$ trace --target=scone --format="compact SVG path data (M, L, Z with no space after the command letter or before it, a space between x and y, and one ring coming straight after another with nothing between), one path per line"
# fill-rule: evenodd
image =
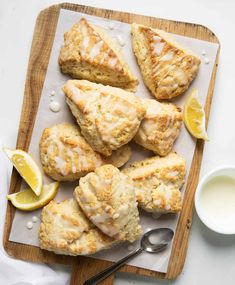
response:
M131 27L133 49L135 54L145 83L153 95L158 99L169 99L177 96L185 92L188 88L190 84L197 74L199 69L200 61L199 57L187 49L181 46L167 33L161 30L151 28L146 26L140 25L134 23Z
M84 80L70 80L63 86L63 90L67 98L67 102L81 129L82 134L93 149L98 152L106 156L110 156L113 151L128 143L134 137L145 114L145 109L139 98L132 93L125 91L121 89L94 83Z
M153 99L143 99L146 109L146 114L134 139L136 143L148 149L161 156L167 155L172 149L174 142L178 136L182 125L182 112L180 108L173 104L169 103L161 103Z
M132 91L135 91L138 81L123 58L121 48L118 43L113 39L102 29L90 23L83 17L79 22L72 26L72 27L64 36L64 45L61 49L59 57L59 64L63 73L68 74L74 78L92 81L122 88Z
M133 180L135 188L137 201L139 206L148 212L165 213L171 213L180 212L182 205L180 188L183 187L186 170L185 160L182 157L171 151L167 156L163 157L156 156L145 160L134 163L128 168L124 169L123 172Z
M94 151L82 136L78 126L67 123L60 123L44 130L40 142L40 157L44 172L55 180L60 181L72 181L76 180L90 172L95 170L95 168L108 163L114 164L115 166L120 167L128 161L131 155L131 151L130 147L126 145L114 152L110 157L106 158Z
M80 179L79 184L74 193L76 199L86 215L102 232L111 237L121 241L128 241L132 242L138 239L142 232L139 222L139 216L133 183L128 176L122 173L115 167L111 165L106 165L98 168L93 172Z
M71 255L84 255L93 254L101 250L106 249L117 243L115 240L102 233L99 229L86 218L76 201L73 198L59 203L52 200L48 205L43 208L41 215L41 221L39 235L40 247L45 250L52 251L58 254Z

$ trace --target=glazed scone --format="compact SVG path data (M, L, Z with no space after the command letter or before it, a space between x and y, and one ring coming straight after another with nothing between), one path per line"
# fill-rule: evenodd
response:
M93 149L98 152L106 156L110 156L114 150L116 150L127 143L132 140L138 130L140 123L146 112L141 100L132 93L125 91L121 89L94 83L84 80L70 80L63 86L63 90L67 98L67 102L81 129L82 134Z
M78 126L67 123L60 123L44 130L40 142L40 157L44 172L56 181L72 181L76 180L90 172L95 170L95 168L108 163L114 164L115 166L120 167L128 161L131 155L131 149L127 144L114 152L111 156L107 158L94 151L82 136Z
M137 201L139 206L148 212L163 213L171 213L180 212L182 205L182 201L180 189L183 185L186 171L186 164L184 159L176 153L172 152L164 157L156 156L145 160L134 163L128 168L124 169L123 172L133 180L135 188Z
M124 59L122 53L121 48L118 43L107 34L105 30L88 22L84 17L78 23L74 24L70 30L64 35L64 45L61 49L59 57L59 64L62 72L71 76L77 79L85 79L91 81L122 88L131 91L135 91L138 81L131 71Z
M41 222L39 232L40 247L45 250L52 251L58 254L71 255L84 255L93 254L101 250L106 249L117 243L115 240L102 233L99 229L86 218L76 201L73 198L59 203L52 200L48 205L43 208L41 215Z
M111 165L106 165L98 168L93 172L80 179L79 184L74 193L76 199L86 215L102 232L111 237L121 241L128 241L132 242L138 239L142 232L139 222L139 216L133 183L128 176L122 173L115 167Z
M146 109L146 114L134 139L136 143L152 151L156 154L163 156L167 155L172 149L174 143L179 134L182 124L182 112L180 108L173 104L169 103L161 103L153 99L143 99Z
M158 99L169 99L177 96L185 92L197 74L199 69L200 61L199 57L187 49L181 46L167 33L161 30L151 28L146 26L140 25L134 23L131 27L133 49L135 54L145 83L153 95Z

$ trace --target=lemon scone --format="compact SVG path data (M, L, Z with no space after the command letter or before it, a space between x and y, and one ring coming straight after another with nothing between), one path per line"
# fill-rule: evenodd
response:
M171 150L173 146L174 142L178 136L182 125L182 112L180 108L173 104L169 103L161 103L153 99L143 99L146 109L146 114L134 139L135 142L159 155L164 156L168 154Z
M199 57L187 49L181 46L167 33L161 30L151 28L146 26L140 25L134 23L131 27L133 49L137 59L145 84L157 99L169 99L178 96L187 90L190 84L197 74L199 69L200 61Z
M85 79L92 81L122 88L132 91L135 91L138 81L131 71L124 59L122 53L121 48L118 43L113 39L101 28L90 23L83 17L78 23L74 24L70 30L64 35L64 45L61 49L59 57L59 64L63 73L68 74L74 78L81 79Z
M79 204L88 218L104 233L109 236L121 241L128 241L132 242L138 239L142 232L139 222L139 216L133 183L131 179L126 175L122 173L115 167L111 165L105 165L98 168L93 172L80 179L79 184L74 193Z
M49 204L43 208L41 215L41 222L39 232L40 247L45 250L52 251L58 254L71 255L84 255L93 254L101 250L106 249L117 243L115 240L102 233L99 229L86 218L76 201L73 199L69 199L57 204L53 199Z
M113 151L128 143L134 137L145 114L145 109L140 99L133 94L122 89L94 83L84 80L70 80L63 86L63 90L67 98L67 102L81 129L82 134L93 149L98 152L106 156L110 156Z
M60 123L44 130L40 142L40 157L44 172L55 180L60 181L73 181L85 175L90 172L95 170L95 168L108 163L114 164L115 166L120 167L128 161L131 155L131 149L127 144L116 151L115 150L111 156L107 158L94 151L82 136L78 126L67 123Z
M123 172L133 180L135 188L137 201L139 206L148 212L165 213L171 213L180 212L182 205L180 188L183 187L186 170L185 160L182 157L171 151L167 156L163 157L156 156L145 160L134 163L128 168L124 169Z

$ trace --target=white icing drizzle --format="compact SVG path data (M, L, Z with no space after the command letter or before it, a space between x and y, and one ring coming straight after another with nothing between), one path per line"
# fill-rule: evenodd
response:
M157 42L159 43L155 43L154 46L154 50L157 55L160 55L165 45L165 43Z
M89 37L85 37L82 42L82 44L81 44L84 49L86 49L89 45Z
M122 46L125 46L125 42L122 36L121 35L117 35L116 37L118 41L119 45L120 43L120 46L124 47Z
M154 205L159 206L161 203L161 201L159 200L154 200L153 203Z
M38 217L34 216L32 218L33 223L36 223L38 221Z
M30 221L28 221L26 225L27 229L31 230L33 227L33 223Z
M110 67L114 67L117 62L118 58L117 60L117 57L113 58L112 57L109 61L109 65Z
M209 64L210 63L210 59L209 58L205 58L205 62L204 60L205 64Z
M160 61L168 61L173 59L174 55L175 54L171 51L165 54L165 55L161 57Z
M56 163L56 166L60 171L63 175L66 175L66 163L60 156L56 156L54 159Z
M93 47L90 52L90 58L93 59L100 53L100 50L104 43L102 39L101 41L97 42Z
M57 101L52 100L49 105L50 110L53 112L59 112L61 108L60 103Z
M115 213L113 216L113 220L114 219L120 218L118 217L120 216L119 213Z
M55 96L55 92L56 91L52 90L49 95L51 96Z

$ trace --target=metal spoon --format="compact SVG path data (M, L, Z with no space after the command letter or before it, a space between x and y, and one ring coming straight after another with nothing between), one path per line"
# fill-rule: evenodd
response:
M159 229L154 229L147 232L142 236L140 244L140 248L139 248L135 250L125 257L99 273L92 277L87 280L83 285L95 285L105 279L110 275L116 271L130 259L138 255L144 251L144 252L155 253L159 252L165 249L171 241L173 237L174 233L171 229L167 228L157 228Z

